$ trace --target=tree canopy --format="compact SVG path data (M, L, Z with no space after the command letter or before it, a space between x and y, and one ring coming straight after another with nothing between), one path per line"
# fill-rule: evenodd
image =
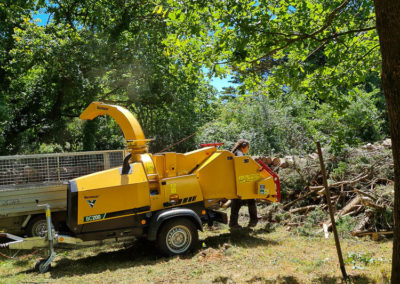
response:
M174 142L177 137L190 134L212 114L214 91L200 76L194 76L182 69L171 71L169 67L173 59L165 55L163 41L167 36L167 28L161 16L153 11L152 3L126 3L122 1L47 1L39 6L37 2L26 8L11 0L1 5L6 19L4 29L8 33L2 33L10 43L2 47L2 95L1 154L7 154L38 151L44 144L43 151L62 150L90 150L123 147L122 133L112 121L104 119L82 124L77 118L82 110L91 102L96 100L119 104L130 108L136 115L143 127L147 136L157 138L156 142L152 144L153 150L159 150L166 144ZM50 15L48 24L40 25L33 17L39 10ZM180 145L182 150L189 148L190 143ZM58 145L49 148L44 145Z
M53 1L7 1L1 5L2 26L1 65L0 149L2 154L103 149L119 148L125 146L121 132L112 120L105 118L83 123L76 117L92 101L103 101L127 106L137 117L147 137L156 139L150 145L155 152L194 133L198 133L173 149L180 151L192 150L199 142L224 141L229 148L238 138L246 136L253 141L252 153L272 151L286 152L290 150L309 151L308 142L316 138L325 140L337 152L363 141L374 141L386 135L388 130L380 81L380 53L372 1L128 1L57 0ZM231 75L238 87L219 93L209 84L208 79L216 76L222 77ZM302 141L294 141L287 133L295 133L294 128L305 136ZM40 23L34 18L39 12L50 17L46 23Z
M399 281L399 211L400 132L398 120L400 107L398 85L400 8L398 1L344 0L280 0L256 1L234 0L158 0L154 1L102 0L4 0L0 5L0 154L7 154L108 149L124 146L121 132L112 120L105 118L83 123L77 117L89 103L96 100L122 105L134 112L144 129L146 136L157 138L150 146L153 153L185 137L191 138L175 146L174 150L185 151L195 148L197 143L223 140L229 146L244 135L252 140L254 154L269 151L290 152L311 151L311 140L321 139L330 145L333 153L340 154L347 147L364 141L374 141L392 134L395 171L395 234L393 268L393 281ZM239 86L218 94L206 79L230 75ZM39 14L49 15L48 23L39 23L35 18Z

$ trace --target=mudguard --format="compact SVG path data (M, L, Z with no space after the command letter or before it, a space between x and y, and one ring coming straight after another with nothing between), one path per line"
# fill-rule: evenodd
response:
M203 231L202 224L200 217L193 210L186 208L175 208L162 211L159 212L153 216L150 222L148 232L147 239L154 242L157 238L157 233L162 224L167 220L177 217L185 217L191 219L196 226L198 230Z

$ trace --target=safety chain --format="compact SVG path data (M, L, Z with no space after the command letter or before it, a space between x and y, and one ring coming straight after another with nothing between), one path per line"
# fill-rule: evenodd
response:
M35 251L28 255L22 256L17 259L21 260L26 259L34 255L39 252L39 250L35 250ZM1 252L0 251L0 255L8 259L14 259L17 254L18 254L19 250L18 250L15 255L10 257L11 256L6 255Z

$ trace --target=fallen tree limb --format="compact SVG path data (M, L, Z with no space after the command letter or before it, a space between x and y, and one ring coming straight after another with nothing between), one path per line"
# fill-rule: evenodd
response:
M354 188L354 192L355 192L362 195L370 198L375 201L377 200L377 198L367 193L356 188Z
M361 197L358 195L350 201L343 209L338 212L338 217L341 216L343 216L349 212L353 211L355 207L361 203Z
M380 231L376 232L370 231L363 231L361 232L352 232L351 234L354 236L363 236L376 234L377 235L388 235L393 234L393 231Z
M337 182L330 185L329 184L329 188L335 188L343 185L352 185L358 182L367 178L368 176L368 174L363 175L353 180ZM312 190L323 190L322 193L326 192L323 186L310 186L309 189Z
M320 206L318 205L309 205L307 206L293 209L288 212L293 213L297 213L306 211L306 212L308 211L316 208Z
M366 215L368 216L366 216L362 219L360 223L359 222L352 233L353 236L353 233L361 232L363 229L364 231L364 229L366 225L369 221L370 220L370 216Z
M371 207L376 209L379 210L384 210L385 208L386 207L377 204L373 202L372 201L369 197L365 197L361 199L362 204L365 206Z
M312 190L307 193L304 195L288 203L283 206L283 209L287 209L291 207L294 204L299 201L304 199L312 194L318 190L316 189L317 190Z
M302 225L302 223L288 223L284 225L287 226L294 227Z
M344 217L358 214L364 207L363 205L354 205L352 209L352 211L347 211L345 214L341 215L340 216L340 211L335 217L335 223L339 218L340 217ZM324 224L328 225L327 226L328 230L330 230L332 226L332 223L330 221Z

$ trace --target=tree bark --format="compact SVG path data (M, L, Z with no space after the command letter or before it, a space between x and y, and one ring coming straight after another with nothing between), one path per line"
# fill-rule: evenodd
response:
M395 183L394 187L395 191L394 198L394 233L393 246L392 269L391 283L400 283L400 190L400 1L386 0L374 0L377 27L382 55L382 83L388 111L390 131L392 142L392 148L394 163Z

